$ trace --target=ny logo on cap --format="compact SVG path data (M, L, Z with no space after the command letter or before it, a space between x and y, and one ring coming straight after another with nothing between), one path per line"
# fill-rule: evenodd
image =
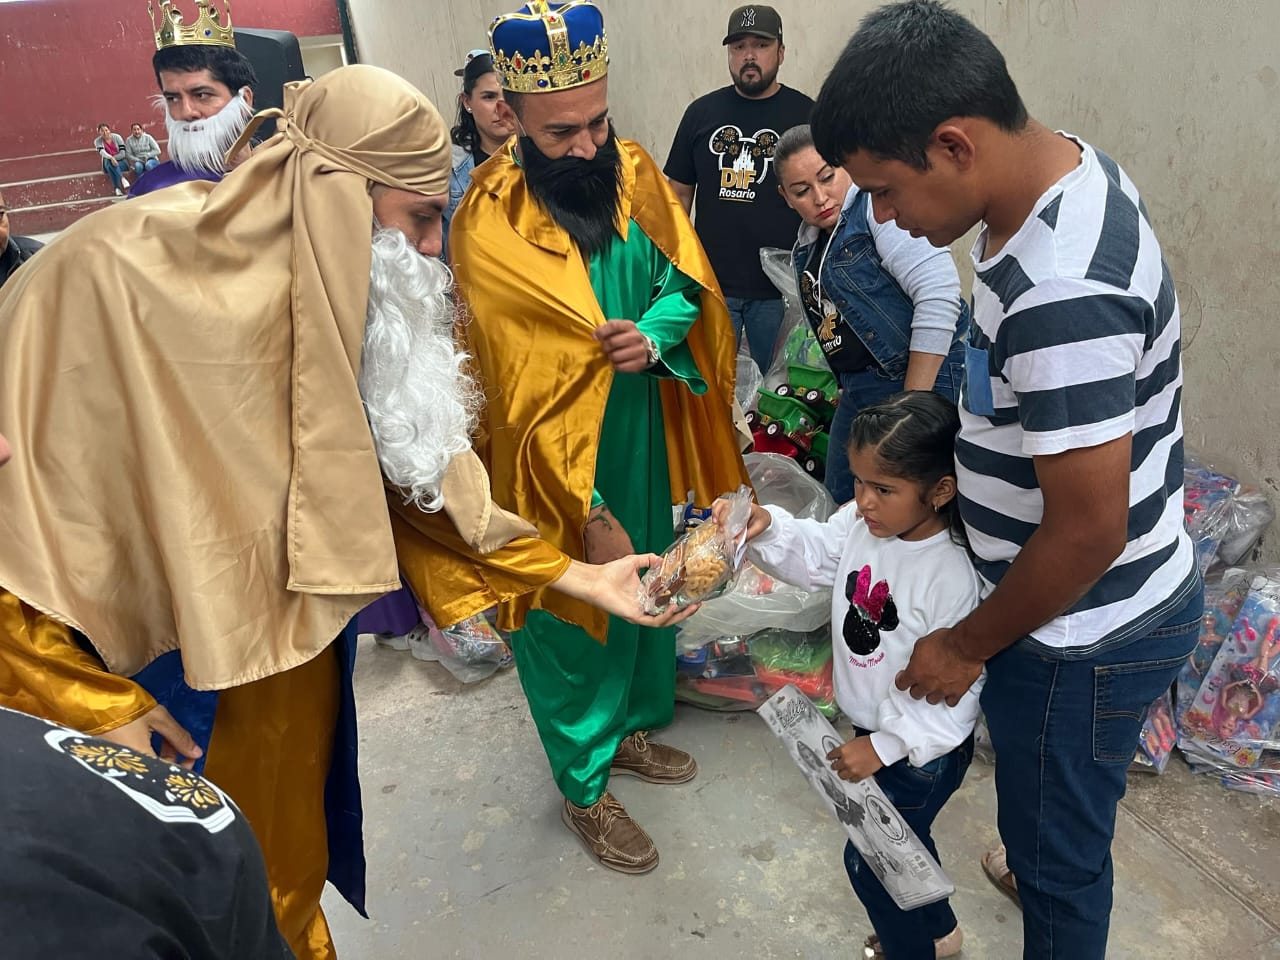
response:
M746 8L743 12L740 26L743 28L754 27L756 23L756 10L753 8Z

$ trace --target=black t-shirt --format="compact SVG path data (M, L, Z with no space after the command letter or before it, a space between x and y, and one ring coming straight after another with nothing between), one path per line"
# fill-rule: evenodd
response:
M261 854L246 819L214 785L185 769L0 707L0 955L7 960L128 958L132 960L275 960L294 956L277 929Z
M830 300L823 296L818 280L821 263L832 236L829 232L812 245L808 259L800 275L800 292L807 318L833 372L854 372L863 370L875 364L874 357Z
M673 181L696 187L694 211L697 231L726 296L754 299L778 299L781 295L763 273L758 254L761 247L792 248L801 221L777 191L778 182L773 167L773 153L780 136L791 127L807 123L814 103L808 96L784 86L766 100L743 98L731 85L695 100L687 109L675 136L664 172Z

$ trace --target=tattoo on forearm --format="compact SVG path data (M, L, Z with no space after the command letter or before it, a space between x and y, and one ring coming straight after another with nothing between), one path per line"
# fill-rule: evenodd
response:
M587 523L589 524L598 522L603 525L606 530L611 531L614 529L613 517L605 507L601 507L599 510L590 514Z

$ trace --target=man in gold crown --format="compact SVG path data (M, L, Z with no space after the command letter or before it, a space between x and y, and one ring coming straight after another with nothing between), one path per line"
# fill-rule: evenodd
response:
M495 497L503 506L533 521L543 536L568 555L594 562L663 549L672 541L672 504L683 502L689 490L702 505L746 480L731 417L735 364L726 306L688 218L653 161L638 144L617 138L609 121L607 40L600 10L588 1L533 2L491 24L490 45L517 137L472 174L473 183L451 225L451 249L459 287L473 318L467 335L487 398L478 451L495 478ZM654 842L607 789L611 771L662 784L692 780L697 766L688 753L647 740L647 731L671 722L674 702L674 632L636 627L561 597L541 593L513 599L505 611L521 628L511 637L516 665L556 783L564 796L562 819L603 866L626 873L647 873L659 862Z
M405 81L375 67L353 66L286 88L279 132L222 183L188 182L86 218L62 234L0 289L0 432L15 453L0 479L0 704L129 746L198 768L238 803L262 845L281 931L300 958L335 956L319 901L327 877L363 912L364 873L351 669L356 612L399 584L396 546L438 623L451 623L536 589L549 589L654 626L676 619L640 614L637 570L655 558L633 556L599 568L573 561L488 497L488 477L469 446L479 398L454 342L448 271L438 260L451 164L448 128L432 105Z
M196 18L189 25L173 0L148 0L157 49L151 61L160 90L156 98L165 115L170 159L143 174L130 189L132 198L187 180L220 180L227 170L226 155L252 117L256 74L249 60L236 49L229 4L221 17L213 0L195 2Z

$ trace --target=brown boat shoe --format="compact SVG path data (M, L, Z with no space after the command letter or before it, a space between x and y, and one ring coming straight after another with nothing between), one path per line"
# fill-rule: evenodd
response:
M649 742L645 731L638 731L624 739L620 744L611 765L611 774L634 776L651 783L668 784L681 784L692 780L697 774L697 763L688 753L668 745Z
M561 817L566 826L577 835L592 856L604 867L627 874L641 874L649 872L657 866L659 859L658 852L650 837L630 816L618 800L607 792L591 807L581 808L565 799Z

